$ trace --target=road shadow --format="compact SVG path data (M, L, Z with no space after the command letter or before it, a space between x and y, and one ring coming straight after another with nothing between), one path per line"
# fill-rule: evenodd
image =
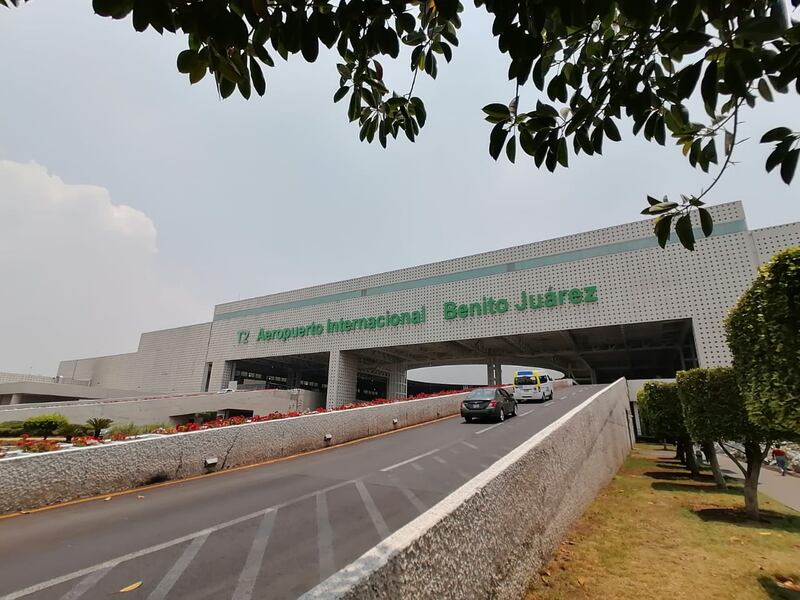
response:
M676 492L707 493L715 493L741 496L743 492L741 486L733 486L729 485L727 489L721 489L715 485L703 485L662 482L658 481L651 484L652 489L657 491Z
M780 577L781 576L771 577L763 575L758 578L758 582L771 600L800 600L800 591L795 591L786 587L791 585L787 580L795 584L800 581L800 576L795 575L790 578Z
M800 517L768 510L761 510L759 521L754 520L741 508L705 508L692 511L702 520L708 522L718 522L751 528L781 531L792 533L800 533Z

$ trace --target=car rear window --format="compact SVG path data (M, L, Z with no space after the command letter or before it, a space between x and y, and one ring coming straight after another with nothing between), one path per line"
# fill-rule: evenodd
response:
M537 385L538 383L535 378L531 377L517 377L514 381L514 385Z
M468 394L468 399L477 399L482 400L489 399L493 399L495 394L495 389L488 388L482 389L474 390Z

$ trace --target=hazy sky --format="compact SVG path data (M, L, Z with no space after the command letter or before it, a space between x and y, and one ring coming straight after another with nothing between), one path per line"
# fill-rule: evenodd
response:
M268 91L266 98L219 100L209 78L194 87L175 69L175 55L186 46L182 37L135 33L130 23L96 18L88 0L32 0L22 8L0 10L0 254L0 371L53 374L60 359L134 351L140 332L209 320L216 303L399 268L637 220L645 195L697 193L708 178L690 168L676 147L661 148L631 136L629 123L623 127L623 144L606 144L603 158L571 157L571 168L553 174L535 169L531 160L495 163L487 154L489 127L479 109L490 101L508 102L514 87L506 81L507 64L490 35L490 21L480 12L468 8L453 64L441 65L437 82L421 76L416 91L426 100L429 120L416 145L400 140L386 150L358 142L357 128L347 123L345 103L331 103L339 81L332 53L310 66L297 57L267 73ZM743 200L751 229L800 219L800 183L790 188L762 169L769 149L756 143L760 133L775 125L798 126L800 101L794 94L747 117L743 133L757 138L739 149L737 164L713 193L712 202ZM386 73L402 89L411 81L405 59ZM538 92L532 86L522 91L521 108L534 103Z

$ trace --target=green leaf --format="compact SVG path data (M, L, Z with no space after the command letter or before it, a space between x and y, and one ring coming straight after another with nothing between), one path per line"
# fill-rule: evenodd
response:
M496 161L499 157L499 156L509 132L504 126L504 123L498 123L492 130L490 136L489 152L491 157Z
M701 92L707 113L713 117L716 112L716 107L718 95L718 67L716 61L711 61L707 67L701 85Z
M783 25L777 18L773 17L760 16L749 19L741 24L735 33L737 38L749 41L758 42L765 42L780 37L785 29Z
M516 149L516 137L512 136L508 141L506 145L506 154L508 159L511 163L515 163Z
M777 127L766 132L762 137L760 141L762 143L767 143L774 142L782 140L792 134L792 130L786 127Z
M420 98L416 97L412 97L410 100L411 106L412 104L414 110L414 114L420 127L424 126L427 116L425 107L423 102Z
M641 214L650 215L655 215L663 213L671 210L677 207L679 205L675 202L666 201L666 200L652 204L647 208L642 211L641 210ZM648 197L648 201L650 201L650 197Z
M261 69L256 60L251 56L249 62L253 86L260 97L263 96L266 90L266 82Z
M758 84L758 90L761 95L765 100L769 102L773 102L773 96L768 83L766 79L762 78Z
M695 241L694 234L691 222L690 216L687 214L682 216L677 220L675 228L679 240L684 247L690 251L694 251Z
M699 215L701 223L702 230L705 236L708 237L712 234L713 230L713 219L710 213L707 209L703 208L698 208Z
M662 215L656 219L654 227L654 232L657 238L657 240L661 248L665 248L670 236L671 224L673 215Z
M618 129L614 121L611 117L606 117L603 121L603 129L607 137L611 140L616 142L622 140Z
M347 93L350 88L348 87L350 86L343 86L338 89L334 95L333 99L335 103L341 100Z
M794 176L800 154L800 148L792 150L783 158L780 174L782 179L786 184L790 184Z
M682 99L690 97L695 87L700 76L704 59L701 59L695 63L681 70L677 75L678 81L677 86L678 96Z
M658 204L659 204L660 201L655 198L648 195L647 196L647 200L650 206L654 206Z
M482 111L491 116L500 117L506 119L510 118L511 113L508 106L498 103L493 103L483 107Z
M177 68L179 72L187 74L191 72L198 59L198 53L192 50L185 50L180 52L177 58Z
M557 159L560 164L564 167L568 167L568 148L566 139L567 138L563 137L558 140L557 155Z

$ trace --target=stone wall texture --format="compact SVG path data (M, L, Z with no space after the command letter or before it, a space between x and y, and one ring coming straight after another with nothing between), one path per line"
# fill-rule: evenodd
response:
M451 395L251 424L115 443L107 445L11 457L0 460L0 514L34 508L65 501L125 490L159 481L189 477L209 472L204 465L204 459L213 457L218 459L217 470L255 463L334 445L455 414L465 393ZM333 437L329 444L323 440L328 432Z
M632 441L628 411L627 385L624 379L620 379L523 444L428 511L395 533L358 559L303 596L303 600L413 598L420 599L519 598L574 522L615 474L630 450Z

